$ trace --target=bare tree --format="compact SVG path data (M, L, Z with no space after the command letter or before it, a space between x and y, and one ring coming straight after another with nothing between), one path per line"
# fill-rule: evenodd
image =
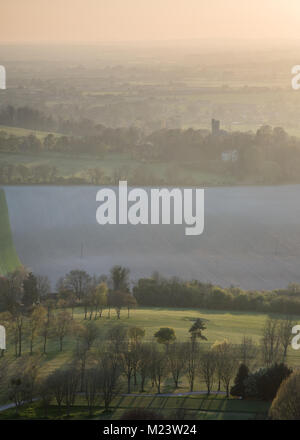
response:
M292 331L293 326L294 327L295 323L293 320L288 317L286 317L286 319L281 320L279 325L280 341L281 346L283 351L283 361L284 363L287 357L287 351L290 344L293 336Z
M47 312L45 316L44 316L40 326L40 335L42 336L43 340L43 352L45 355L47 348L47 342L50 336L52 336L53 332L53 326L54 320L53 311L54 305L52 301L47 301L46 308L47 306Z
M236 370L238 365L238 361L236 355L236 351L234 347L231 343L227 343L226 348L225 346L222 354L223 358L223 366L221 374L221 378L226 391L226 396L228 399L229 395L230 385L231 380L235 377Z
M36 278L36 284L38 295L39 301L40 301L47 296L50 292L51 287L49 279L47 276L37 275Z
M101 333L99 328L97 324L96 323L92 321L93 322L87 322L82 325L79 331L80 338L86 345L88 350L90 350L100 336Z
M123 374L126 376L127 380L127 393L130 394L131 390L131 379L133 372L135 360L135 354L133 349L132 351L132 348L128 342L127 344L123 349L120 354L120 357L122 369Z
M207 389L207 394L210 395L211 389L212 391L215 376L216 368L216 356L214 352L210 350L201 354L198 369L200 376L204 381L206 383Z
M144 388L146 379L150 376L151 372L151 359L152 349L150 344L144 343L139 345L139 360L137 368L138 373L139 371L141 381L140 386L140 392L145 392Z
M86 371L86 372L84 380L84 389L85 397L89 411L89 415L92 416L93 412L93 408L94 408L99 398L99 370L96 368L91 368Z
M61 413L61 407L63 402L64 396L64 391L65 393L64 387L65 373L61 369L57 369L48 376L47 380L47 384L48 388L52 390L55 399L59 410L60 415Z
M70 409L74 404L76 399L77 391L78 393L79 377L79 372L75 365L73 364L74 365L69 365L66 370L63 371L64 382L63 393L63 401L65 404L67 412L67 415L70 415Z
M280 322L278 319L270 318L266 320L265 325L263 329L263 336L261 340L261 349L262 353L263 361L266 366L270 366L274 363L279 361L282 357L282 353L280 341Z
M248 367L249 368L251 364L256 358L258 354L258 348L251 337L243 336L241 343L239 347L239 355L242 363Z
M178 342L174 342L174 343L170 345L168 351L167 355L168 363L172 376L174 382L175 388L178 388L180 378L184 373L186 369L185 347L183 343Z
M192 341L184 344L184 354L186 361L186 372L189 384L190 389L191 393L194 389L194 384L198 366L199 358L199 345L196 341Z
M63 342L65 337L71 332L72 328L72 318L71 314L67 311L66 310L62 310L55 316L54 331L59 341L60 347L60 351L64 350L63 349Z
M81 270L71 270L65 277L63 281L64 286L68 289L73 291L76 295L79 301L87 294L90 288L91 283L91 279L90 275L86 272Z
M116 324L108 330L106 334L106 338L109 343L111 351L115 353L121 353L124 348L124 346L126 346L128 339L128 328L125 326Z
M22 359L22 362L18 362L14 369L14 372L10 379L8 387L8 398L13 401L15 405L16 411L18 414L18 410L25 402L32 401L38 374L39 367L40 365L39 358L33 358L31 357L26 359Z
M31 355L33 354L33 350L34 342L41 328L42 324L45 319L47 313L46 309L43 306L39 305L33 308L29 316L29 318L27 322L27 330L29 334L30 353Z
M39 382L37 390L37 396L39 399L44 410L44 417L47 418L48 416L48 410L54 395L53 391L48 382L48 376L47 378Z
M162 352L156 349L152 350L152 358L151 362L153 366L153 375L155 386L156 384L158 394L162 393L161 392L161 387L163 379L167 377L168 373L168 366L166 360L165 353Z
M108 411L111 403L114 398L118 393L120 388L119 382L120 374L120 368L117 357L114 354L105 352L101 357L99 364L99 389L103 396L105 411Z

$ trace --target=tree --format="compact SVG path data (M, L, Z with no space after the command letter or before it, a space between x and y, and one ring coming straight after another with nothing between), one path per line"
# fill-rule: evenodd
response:
M231 389L230 394L233 396L238 396L244 398L245 398L246 393L245 392L245 380L248 378L249 374L249 370L247 366L243 362L240 366L237 374L234 381L234 384Z
M176 390L178 388L179 384L180 377L184 374L186 367L185 348L184 344L176 342L169 346L168 353L167 352L168 365L170 369Z
M99 392L98 394L99 386L99 373L98 368L94 368L87 369L84 379L84 391L85 397L89 411L89 416L93 416L93 409L95 406L99 398Z
M126 326L120 325L115 325L109 329L106 334L106 338L109 344L109 345L108 349L112 352L119 355L127 344L128 334L128 329Z
M80 329L80 337L82 341L86 344L88 350L90 350L97 339L99 338L100 334L100 330L98 326L95 322L91 321L93 322L86 322Z
M258 348L256 344L253 341L251 337L243 336L241 343L239 347L239 355L241 360L243 364L248 366L248 368L251 364L256 358L258 352Z
M27 307L31 306L34 304L38 302L39 296L37 286L37 280L33 273L29 273L28 277L23 281L23 296L22 301L26 308Z
M66 310L62 310L55 316L54 331L59 341L60 347L60 351L64 350L63 349L63 342L65 337L71 332L72 328L72 318L71 314L67 311Z
M160 328L154 335L154 336L157 340L158 343L165 345L165 346L168 352L168 350L169 344L175 341L176 339L176 337L175 332L173 328Z
M130 346L130 344L126 344L126 345L123 349L120 355L120 357L122 368L123 373L126 377L127 379L127 393L130 394L131 392L131 378L133 373L135 361L135 355L134 351Z
M29 396L29 384L26 379L27 378L23 375L19 375L15 374L11 377L9 384L8 394L9 400L13 401L14 405L15 405L16 413L18 413L19 408L28 400Z
M225 340L220 342L219 341L215 341L215 342L212 346L212 350L215 356L216 369L216 373L218 381L218 387L217 391L220 391L221 387L222 376L222 372L224 367L224 363L226 360L224 353L226 349L228 342L229 341Z
M259 376L257 382L257 387L259 391L259 396L264 400L273 400L282 382L288 377L289 377L292 372L292 370L282 363L280 364L275 364L273 365L265 371L265 374Z
M4 384L7 377L8 369L8 361L2 357L0 359L0 386L1 388Z
M63 401L65 404L68 417L70 414L70 408L74 405L76 398L78 389L79 381L79 372L74 364L72 366L72 364L68 366L63 371L64 384L63 389Z
M247 379L244 381L245 387L245 391L246 397L252 397L260 399L267 401L269 400L273 400L281 384L293 371L284 364L275 364L268 368L262 368L255 372L249 375Z
M216 366L216 357L214 352L210 350L202 354L200 358L199 366L199 370L200 376L204 381L206 383L207 389L207 394L210 395L211 389L212 391L215 376Z
M76 269L78 270L73 270L68 273L65 277L63 282L65 287L70 290L72 290L75 294L79 301L87 294L90 288L91 281L91 277L90 276L87 272L80 270Z
M200 318L198 318L194 323L189 330L191 337L192 344L194 345L197 339L206 340L208 339L201 333L206 329L206 327L203 320Z
M46 308L47 312L45 317L44 315L40 328L40 335L42 336L43 340L43 353L45 354L46 352L48 339L52 334L54 329L53 328L54 319L53 315L53 311L54 305L52 301L47 301L46 306Z
M161 385L163 380L168 374L168 366L165 358L165 354L158 350L154 348L152 351L152 358L151 360L153 376L154 382L157 388L157 393L160 394L161 392Z
M190 388L190 392L193 392L194 388L194 383L197 371L199 360L199 345L197 341L193 342L190 342L184 343L184 354L186 361L186 372Z
M124 296L124 298L123 302L125 307L127 307L128 315L128 320L130 316L130 309L135 308L137 306L137 302L134 296L130 293L126 293Z
M263 329L263 336L261 340L261 348L263 360L264 363L267 367L279 361L282 357L281 347L280 340L280 322L278 319L270 318L266 320L265 325Z
M13 309L17 306L21 304L23 295L23 282L27 277L28 273L24 267L21 267L13 272L7 274L5 278L0 278L0 293L1 295L0 300L0 304L3 311L8 311L12 313Z
M223 368L221 374L221 378L226 391L226 397L229 398L230 383L235 374L237 366L236 352L232 344L228 343L226 347L224 347L223 356L224 361L223 364Z
M52 391L56 401L59 411L60 414L61 412L61 407L63 402L64 396L64 391L65 372L61 369L57 369L48 376L47 381L47 385Z
M24 308L23 306L19 304L15 304L13 308L11 310L11 315L12 319L11 322L11 326L13 326L15 337L15 344L16 356L19 357L22 355L22 351L23 333L25 317L24 312Z
M144 337L145 335L145 329L142 328L137 326L133 326L128 328L128 335L132 345L135 345L139 344Z
M126 294L120 291L111 291L109 295L109 302L110 306L114 307L117 315L117 318L120 319L120 316L121 310L125 303L125 298Z
M32 401L39 367L39 359L30 358L23 360L15 365L14 372L10 379L8 389L8 398L14 402L17 414L19 409L26 401Z
M283 352L283 362L285 362L287 355L287 351L290 344L293 336L292 331L293 326L294 327L295 323L291 319L287 317L286 319L280 321L279 326L279 338L280 342Z
M80 374L80 391L83 392L84 390L84 383L86 368L86 366L88 358L89 350L86 341L79 338L78 338L75 352L74 353L74 362L78 365Z
M283 420L300 420L300 371L298 369L285 380L281 384L278 390L277 394L272 403L269 414L272 419Z
M43 306L39 305L34 307L33 308L29 316L28 323L28 328L30 349L30 353L32 356L33 352L33 348L35 339L39 332L44 321L46 317L47 312L45 308Z
M137 327L130 327L128 331L128 334L130 346L133 353L133 369L134 381L134 385L137 385L137 371L138 365L140 361L140 356L141 342L143 338L145 335L145 331L143 328Z
M110 273L110 277L112 285L112 290L116 292L117 291L129 292L129 282L128 278L130 273L129 269L116 265L111 269Z
M146 379L150 376L151 370L151 362L152 348L150 344L144 343L139 345L139 361L137 367L137 371L139 372L140 376L140 391L142 394L145 390L144 389Z
M42 406L44 410L44 418L48 418L48 410L52 400L54 396L53 391L50 387L48 381L48 380L49 375L47 378L41 381L38 385L37 392L37 396L41 402Z
M50 293L50 289L51 289L49 278L47 276L37 275L36 278L36 285L38 296L38 300L41 301Z
M104 282L102 282L96 286L94 296L95 314L95 318L93 319L97 319L97 315L99 314L100 319L104 308L107 304L107 300L108 292L107 284Z
M104 403L105 411L108 411L110 404L114 397L118 394L119 390L119 385L120 369L117 358L113 353L108 353L103 353L99 362L99 390L102 394Z
M36 384L38 379L39 373L41 366L41 359L40 355L34 355L36 356L31 356L24 359L20 360L20 367L28 385L28 400L32 402L35 395Z

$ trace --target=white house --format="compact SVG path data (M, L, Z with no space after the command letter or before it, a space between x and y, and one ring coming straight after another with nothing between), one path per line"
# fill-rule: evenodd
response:
M238 151L236 150L232 150L228 151L222 152L221 157L223 162L236 162L238 158Z

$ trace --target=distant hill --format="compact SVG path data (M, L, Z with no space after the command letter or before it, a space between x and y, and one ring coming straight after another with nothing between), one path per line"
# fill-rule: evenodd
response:
M14 270L21 265L19 258L15 249L12 237L10 225L9 216L4 190L0 188L0 275L4 275Z

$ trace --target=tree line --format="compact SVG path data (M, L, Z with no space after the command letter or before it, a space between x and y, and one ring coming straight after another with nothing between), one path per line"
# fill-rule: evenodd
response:
M0 134L0 151L37 153L44 151L65 153L71 156L78 153L85 153L101 155L109 152L124 153L128 154L133 158L152 163L170 161L186 166L191 175L187 183L193 184L192 174L197 171L212 172L216 174L233 176L238 182L275 183L298 182L300 167L300 139L290 135L281 127L262 126L255 132L226 132L222 131L217 135L207 130L183 129L161 129L149 134L136 127L128 127L112 128L101 125L88 120L78 121L61 120L55 121L52 117L48 117L37 110L25 107L20 109L10 106L0 111L0 124L5 125L29 128L35 130L57 131L60 135L49 134L42 140L33 134L19 137L14 135L10 135L3 130ZM236 151L235 160L224 161L221 154L228 152ZM178 183L178 176L173 172L173 180L169 180L169 184ZM151 182L158 184L159 180L154 174ZM99 183L106 183L104 173ZM60 179L56 175L55 182Z
M279 289L272 291L246 291L238 287L223 288L209 283L203 283L196 280L192 281L183 281L176 278L166 279L162 277L158 274L154 274L151 278L140 278L133 287L133 293L137 301L140 306L155 307L170 307L187 308L201 308L219 310L254 311L266 313L283 313L289 315L300 314L300 285L296 284L291 284L285 289Z

